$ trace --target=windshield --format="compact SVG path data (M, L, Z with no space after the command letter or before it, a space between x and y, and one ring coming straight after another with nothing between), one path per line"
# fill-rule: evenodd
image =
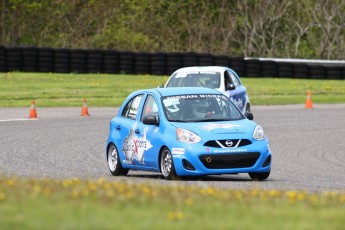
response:
M243 119L244 116L229 99L225 96L221 94L187 94L183 95L170 96L162 97L163 106L165 115L167 120L171 121L184 122L192 122L215 121L226 121Z
M215 89L220 87L220 74L219 72L209 71L199 71L197 72L189 72L187 73L183 72L175 73L171 78L167 84L166 87L202 87L211 88Z

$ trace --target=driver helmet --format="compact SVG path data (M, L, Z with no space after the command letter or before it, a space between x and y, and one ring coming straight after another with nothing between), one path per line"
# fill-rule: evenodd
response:
M192 112L195 117L202 118L200 117L205 117L205 116L208 111L209 105L206 100L196 100L195 103L192 104Z

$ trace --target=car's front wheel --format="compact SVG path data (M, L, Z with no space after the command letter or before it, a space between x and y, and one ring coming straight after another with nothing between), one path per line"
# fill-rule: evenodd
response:
M178 179L173 162L172 154L171 153L168 148L164 147L160 155L160 167L164 178L170 180Z
M270 171L266 172L262 172L256 173L258 172L254 173L255 172L251 173L248 173L252 180L259 181L260 181L264 180L268 178L270 174Z
M116 176L127 175L129 170L122 167L118 153L116 146L114 144L110 144L109 148L108 149L107 156L109 169L112 175Z

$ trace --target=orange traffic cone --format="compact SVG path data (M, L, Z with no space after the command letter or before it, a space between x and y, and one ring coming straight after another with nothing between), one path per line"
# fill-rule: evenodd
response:
M82 109L81 116L89 116L88 110L87 103L86 99L83 99L83 104Z
M32 119L37 118L37 114L35 106L35 101L32 101L31 106L29 117L30 119L32 118L34 118Z
M305 107L306 108L310 109L313 108L312 103L311 94L308 90L307 97Z

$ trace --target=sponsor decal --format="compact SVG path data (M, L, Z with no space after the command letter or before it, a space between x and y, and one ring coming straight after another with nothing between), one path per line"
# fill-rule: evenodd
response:
M122 150L125 153L126 161L123 163L132 164L136 161L141 164L144 164L144 155L147 150L153 147L149 140L146 139L147 126L146 128L145 128L141 137L135 134L136 124L137 123L135 123L130 131L128 136L124 139Z
M195 99L212 98L223 98L223 95L221 94L185 94L187 95L182 95L168 96L164 98L164 100L171 99L169 100L173 99L177 100L178 99Z
M238 108L242 109L243 107L243 102L242 98L237 99L233 98L231 98L234 103Z
M172 154L179 155L181 155L185 153L185 148L172 148Z
M226 153L241 152L246 152L249 150L245 149L223 149L219 150L214 150L214 153Z
M209 124L201 126L201 129L203 129L207 131L211 131L215 129L229 129L231 130L235 128L236 127L240 127L240 125L235 125L231 124L227 123L229 124Z

